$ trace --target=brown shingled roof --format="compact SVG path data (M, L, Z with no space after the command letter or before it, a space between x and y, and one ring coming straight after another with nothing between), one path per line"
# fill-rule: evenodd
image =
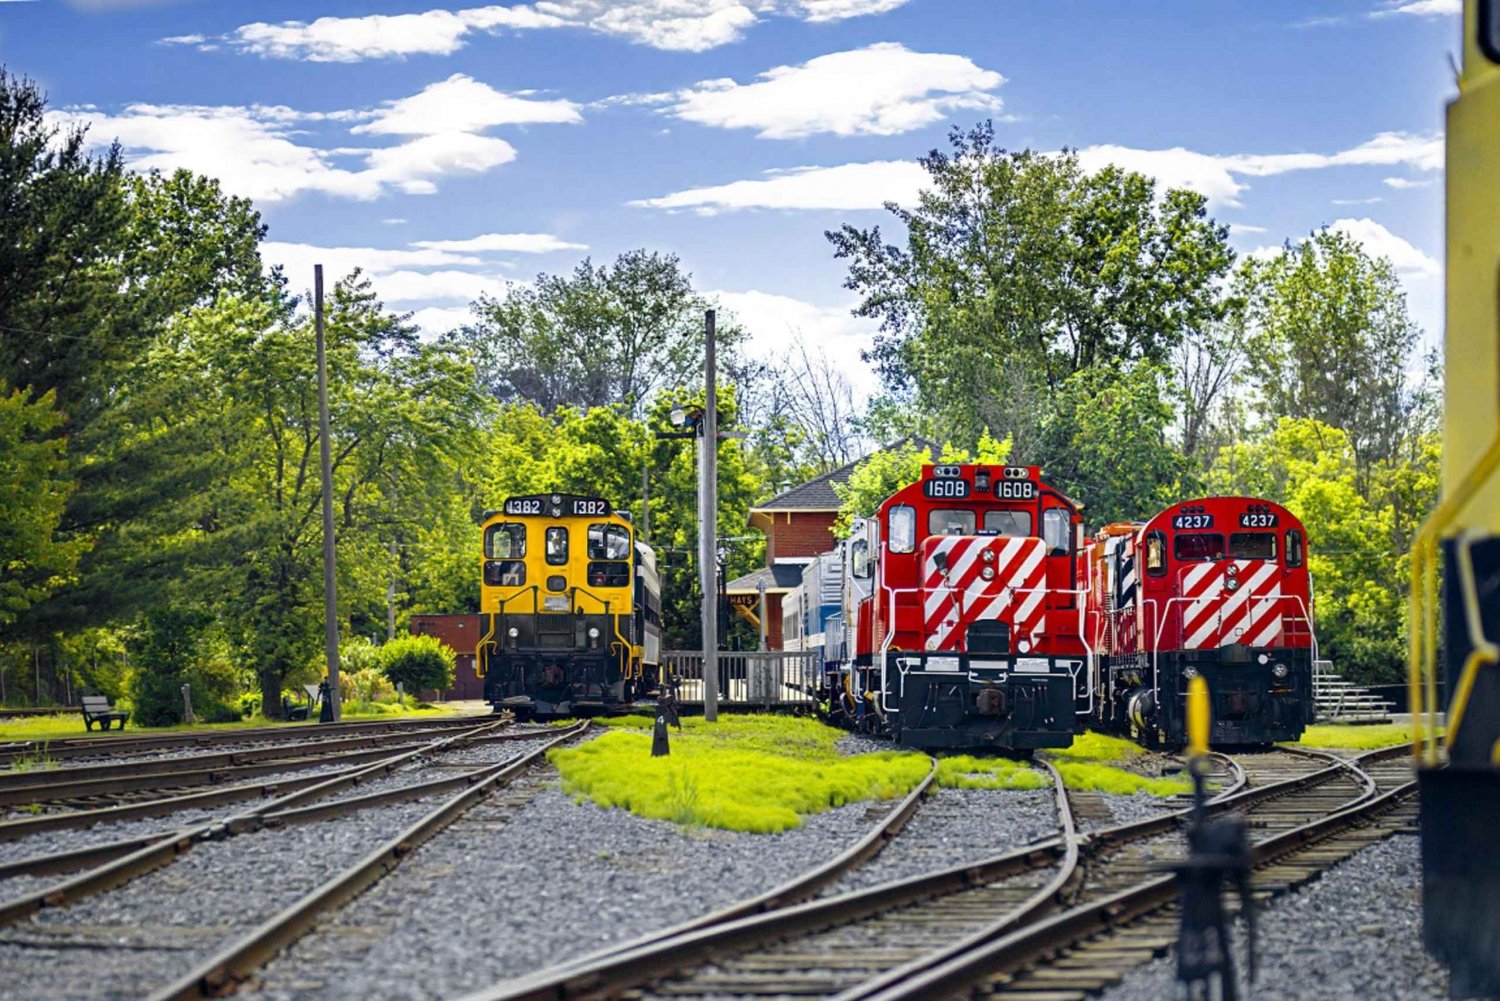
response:
M841 507L841 501L834 489L834 484L845 484L857 465L867 459L868 455L785 491L752 507L750 511L783 511L787 510L836 511ZM942 453L942 446L914 436L909 436L878 450L887 451L909 444L929 449L934 459Z

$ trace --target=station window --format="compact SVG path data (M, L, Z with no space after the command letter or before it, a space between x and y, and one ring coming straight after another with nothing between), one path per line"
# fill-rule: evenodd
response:
M976 523L976 513L969 510L947 509L934 509L929 514L928 535L973 535Z
M912 553L915 548L915 508L905 505L897 505L889 510L889 546L892 553Z
M1173 547L1173 558L1180 561L1205 561L1223 558L1225 551L1223 534L1217 533L1181 533L1175 537Z
M1237 559L1275 560L1277 553L1277 538L1274 532L1236 532L1229 535L1229 555Z
M854 578L867 579L870 575L870 568L868 556L869 552L868 542L864 539L856 539L850 545L851 572Z
M630 535L628 529L618 524L599 523L590 525L588 529L588 558L592 560L627 560L630 553Z
M485 556L490 559L498 559L502 560L523 558L526 553L526 525L517 523L499 523L489 527L485 534Z
M1163 576L1166 572L1166 562L1165 539L1161 532L1153 532L1147 537L1145 559L1147 573L1152 576Z
M1071 537L1069 512L1058 507L1044 510L1042 520L1043 536L1049 555L1067 554L1070 550Z
M1029 511L1009 510L992 510L985 513L983 523L984 530L998 535L1010 537L1028 537L1032 535L1032 516Z
M569 545L568 529L564 526L551 526L546 529L545 536L545 558L547 563L551 565L562 565L567 564Z
M1286 532L1286 566L1291 567L1300 567L1304 559L1302 533L1294 529Z

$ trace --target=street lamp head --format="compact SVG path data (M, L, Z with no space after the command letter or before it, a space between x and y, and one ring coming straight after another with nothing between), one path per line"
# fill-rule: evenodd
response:
M686 414L684 410L680 405L672 406L669 415L669 419L671 424L676 427L681 427L684 423L686 419Z

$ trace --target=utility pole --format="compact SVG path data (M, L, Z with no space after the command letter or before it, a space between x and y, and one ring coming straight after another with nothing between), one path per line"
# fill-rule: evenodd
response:
M716 381L716 319L714 310L707 310L705 317L705 411L700 427L700 490L699 494L700 568L702 603L704 718L706 722L716 722L719 696L717 663L718 629L717 506L717 449L718 443Z
M642 476L642 516L639 537L642 541L650 541L650 501L649 478L650 466L649 462L643 465Z
M325 632L328 696L332 722L341 718L340 703L338 634L337 615L332 471L324 322L323 268L319 263L314 269L315 324L319 407L324 577L325 589Z
M397 542L391 541L389 549L393 564L392 574L388 582L387 593L388 612L387 633L387 643L395 638L396 619L395 608L396 582L396 573L399 568L399 556Z

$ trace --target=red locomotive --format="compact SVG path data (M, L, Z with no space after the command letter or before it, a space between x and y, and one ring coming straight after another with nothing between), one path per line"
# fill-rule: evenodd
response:
M836 721L886 735L910 746L1021 749L1069 746L1075 727L1075 684L1087 684L1088 651L1083 636L1086 590L1075 555L1082 541L1082 521L1077 505L1042 481L1037 466L924 465L920 480L889 497L846 545L845 619L851 640L846 660L829 672L823 694L829 715Z
M1213 712L1212 742L1223 745L1258 744L1298 739L1313 716L1312 668L1316 653L1310 579L1306 564L1306 534L1302 523L1282 506L1254 498L1217 496L1174 505L1143 524L1106 526L1090 543L1082 562L1092 583L1088 634L1095 651L1088 712L1096 724L1128 733L1150 745L1177 746L1185 742L1185 695L1189 679L1201 674L1209 683Z

